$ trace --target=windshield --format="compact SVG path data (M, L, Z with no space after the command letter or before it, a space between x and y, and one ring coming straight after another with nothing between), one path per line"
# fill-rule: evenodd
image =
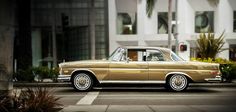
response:
M118 48L110 55L109 60L113 61L117 61L124 60L125 56L124 57L125 49L118 47L120 48Z
M171 57L173 61L184 61L184 60L173 52L171 50Z

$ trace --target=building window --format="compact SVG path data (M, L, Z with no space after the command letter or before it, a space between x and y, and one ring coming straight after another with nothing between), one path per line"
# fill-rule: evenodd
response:
M230 50L229 55L229 59L233 61L236 61L236 44L232 44L231 46L230 44L229 52Z
M105 27L101 25L96 25L96 33L95 31L96 37L96 45L95 43L96 47L96 59L105 59L107 55L106 54L107 47L106 44L107 41L105 37L106 37L105 34Z
M159 12L158 15L158 33L161 34L167 34L168 32L168 12ZM172 17L173 23L174 23L175 19L175 14L173 11L172 16ZM172 33L173 33L175 29L175 25L176 24L172 24Z
M234 11L234 15L233 26L233 32L236 32L236 11Z
M117 33L120 34L136 34L137 18L136 13L118 13L117 16Z
M212 11L197 11L195 14L195 32L197 33L201 33L214 32L214 12Z
M137 34L137 30L136 32L137 26L137 0L115 0L116 4L116 31L118 35L124 35Z

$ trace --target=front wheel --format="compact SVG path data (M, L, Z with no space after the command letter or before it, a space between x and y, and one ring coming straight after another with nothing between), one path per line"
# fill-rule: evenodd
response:
M72 82L74 88L79 91L87 91L91 89L93 85L93 81L91 76L85 73L79 73L77 74L73 77Z
M188 83L189 83L187 78L186 77L186 76L179 74L175 74L173 75L167 80L167 84L165 85L169 88L168 89L175 91L183 91L184 90L188 87Z

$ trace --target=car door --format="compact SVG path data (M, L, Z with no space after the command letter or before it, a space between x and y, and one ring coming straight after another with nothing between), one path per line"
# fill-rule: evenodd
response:
M168 64L165 57L164 57L165 55L160 51L156 49L151 49L146 51L148 66L149 64L149 80L156 81L161 81L165 80L165 76L168 72Z
M145 57L146 50L140 49L126 49L122 56L121 56L119 61L111 61L109 65L109 78L110 80L127 81L137 81L148 80L148 64L146 61L146 55Z

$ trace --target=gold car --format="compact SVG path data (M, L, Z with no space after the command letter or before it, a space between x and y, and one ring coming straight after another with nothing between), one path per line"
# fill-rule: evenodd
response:
M167 48L153 47L119 47L112 53L108 60L100 60L78 61L61 63L59 64L60 70L59 80L64 80L71 81L75 89L81 91L87 91L91 89L95 84L108 83L143 83L160 83L165 84L165 87L171 90L177 91L181 91L185 90L190 82L199 82L220 81L221 79L220 75L219 64L214 63L194 62L189 61L185 61L178 56L173 52Z

